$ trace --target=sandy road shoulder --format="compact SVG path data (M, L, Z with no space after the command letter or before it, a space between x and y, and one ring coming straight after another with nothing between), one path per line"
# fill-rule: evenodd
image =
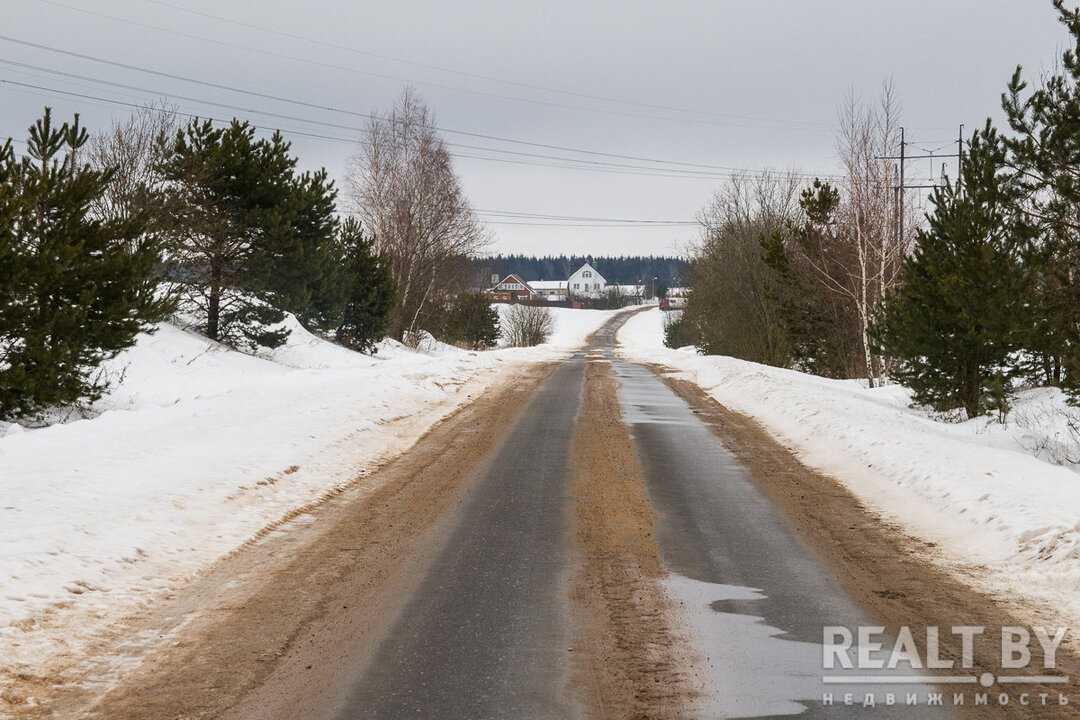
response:
M574 446L573 546L581 561L572 580L571 597L575 614L575 683L590 715L599 718L687 718L703 686L697 667L701 660L676 618L675 610L661 583L665 573L655 535L654 516L627 426L623 422L616 392L617 384L609 362L594 359L587 365L584 394Z
M878 623L893 631L902 626L910 627L916 638L924 637L927 627L983 626L988 637L999 636L1001 627L1032 625L1031 618L1000 598L993 597L973 588L937 558L935 548L908 535L867 509L837 480L806 467L755 420L723 406L694 384L677 378L666 368L654 366L653 370L695 410L747 470L752 480L772 499L789 525L813 548L833 572L845 591ZM961 716L984 718L1076 718L1074 706L1021 706L1014 702L1007 707L956 707ZM973 675L1000 672L1001 659L990 643L976 650ZM1058 653L1057 669L1075 678L1080 674L1080 657ZM1033 685L1024 688L1034 697L1043 692L1056 699L1061 687ZM960 663L957 646L943 649L942 658ZM1041 651L1033 646L1032 667L1041 667ZM940 688L951 697L952 688Z
M112 626L91 655L72 660L43 685L37 680L31 690L39 699L35 707L20 707L18 719L45 717L125 718L218 717L228 708L236 707L235 717L303 717L336 697L346 679L335 672L310 673L315 658L338 660L351 671L361 666L400 606L400 599L421 576L443 529L480 464L498 444L523 403L552 372L555 364L527 365L431 428L409 451L318 504L304 509L152 607ZM100 677L98 668L111 667L110 677Z

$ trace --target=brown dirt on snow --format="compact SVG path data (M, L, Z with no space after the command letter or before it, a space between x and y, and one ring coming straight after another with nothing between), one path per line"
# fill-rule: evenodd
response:
M132 667L112 689L97 699L78 681L29 688L40 705L17 708L17 718L81 718L87 720L193 720L197 718L300 718L322 716L345 693L356 672L368 663L382 635L434 556L471 482L532 394L553 371L556 365L530 366L436 425L407 453L318 506L309 509L222 562L169 599L119 628L113 644L100 650L103 660L127 659ZM83 668L93 665L92 657L81 662Z
M1032 626L1003 600L971 588L961 574L947 571L935 558L935 547L912 537L867 509L835 479L807 468L755 420L724 407L692 383L672 377L666 368L653 368L667 384L695 408L729 450L735 454L754 480L778 506L787 521L827 563L844 589L875 621L894 632L903 625L911 628L921 655L925 657L925 627L940 627L943 659L952 659L960 669L959 644L946 641L953 626L985 626L985 638L1000 638L1001 626ZM972 686L960 687L967 695L964 707L956 709L961 717L996 718L1078 718L1076 680L1080 672L1080 659L1060 649L1055 674L1068 674L1072 681L1067 685L991 686L989 706L973 707ZM976 645L974 669L962 674L1001 673L997 641ZM1039 674L1043 658L1037 642L1033 640L1031 669L1017 674ZM1008 707L997 707L996 696L1004 691L1013 695ZM958 686L939 687L949 706ZM1024 707L1017 703L1020 692L1029 692L1031 705ZM1058 692L1064 692L1069 697L1069 706L1058 706ZM1039 705L1038 693L1048 693L1052 704ZM1055 625L1049 620L1042 623L1049 628Z
M574 446L575 487L573 545L581 560L572 582L571 594L576 624L574 651L576 685L590 715L597 718L683 718L699 692L700 679L695 677L694 664L699 660L680 638L671 618L671 605L659 581L665 575L654 533L654 518L629 433L621 418L615 380L608 362L592 361L587 366L584 394Z

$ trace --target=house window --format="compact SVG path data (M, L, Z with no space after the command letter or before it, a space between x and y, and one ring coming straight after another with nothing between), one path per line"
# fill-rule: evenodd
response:
M591 277L592 275L591 271L584 271L583 273L583 277Z
M574 289L580 289L580 285L579 283L575 283L574 285Z

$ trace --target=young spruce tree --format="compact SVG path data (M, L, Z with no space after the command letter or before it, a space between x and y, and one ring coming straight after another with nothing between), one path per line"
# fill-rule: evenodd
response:
M387 335L391 313L397 302L397 289L388 260L375 251L373 241L363 233L361 223L348 217L341 225L339 238L341 278L336 284L343 292L336 332L336 340L344 346L363 352L374 352L376 343Z
M964 160L963 185L950 183L934 194L935 212L928 217L929 228L918 233L917 247L902 267L900 287L887 297L875 321L872 334L881 353L898 361L892 376L913 391L914 400L942 412L962 407L970 419L992 407L1004 408L1008 391L1003 378L1010 353L1016 348L1026 311L1021 300L1026 296L1028 280L1020 259L1029 235L1013 210L1013 183L1000 172L1006 155L1002 143L988 122L985 129L973 136Z
M79 152L89 139L76 114L73 123L54 126L49 107L30 129L27 155L16 162L8 144L0 154L0 416L23 416L45 408L98 399L106 384L95 371L101 363L133 344L137 335L166 314L167 306L155 297L161 253L153 235L146 233L146 216L132 214L106 219L95 218L89 209L107 190L113 170L97 170L79 162Z

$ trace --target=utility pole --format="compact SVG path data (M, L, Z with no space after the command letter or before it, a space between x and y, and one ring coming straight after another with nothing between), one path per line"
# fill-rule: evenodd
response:
M901 187L904 189L937 189L942 186L937 183L912 185L906 185L904 178L904 166L907 160L928 159L931 161L931 175L933 171L933 160L936 158L961 158L962 152L955 154L938 154L934 152L926 151L929 154L906 156L906 144L903 127L901 129L901 151L899 156L888 156L875 158L886 160L899 160L901 163ZM962 150L962 139L963 125L960 125L960 131L961 135L960 144Z
M964 126L962 123L959 127L958 145L957 154L940 155L930 151L923 155L907 156L906 151L906 136L904 127L900 127L900 152L898 156L887 156L875 158L885 160L900 160L899 185L896 189L899 197L896 203L900 213L900 219L898 225L900 236L899 240L903 242L904 224L904 192L909 189L938 189L942 186L938 183L906 185L906 160L929 159L931 164L931 176L933 172L933 162L935 158L956 158L958 163L958 185L962 169L963 137ZM942 178L944 176L946 164L942 163Z
M957 162L958 166L957 175L957 189L959 193L961 191L963 172L962 174L963 151L963 141L964 125L961 123L959 130L957 156Z
M902 246L904 238L904 204L905 174L905 161L906 151L905 130L902 126L900 129L901 136L900 147L900 166L899 185L897 189L899 198L897 203L900 215L898 224L899 228L898 246Z

